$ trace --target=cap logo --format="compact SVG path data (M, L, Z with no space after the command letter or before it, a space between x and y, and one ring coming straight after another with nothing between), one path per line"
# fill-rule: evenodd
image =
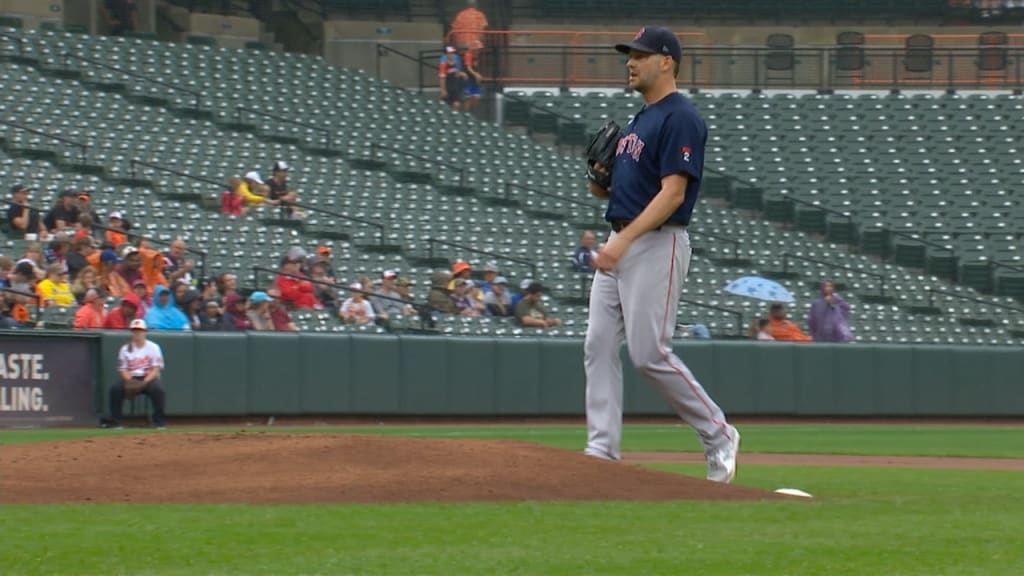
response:
M645 26L644 28L641 28L639 32L634 36L634 40L640 39L642 37L646 30Z

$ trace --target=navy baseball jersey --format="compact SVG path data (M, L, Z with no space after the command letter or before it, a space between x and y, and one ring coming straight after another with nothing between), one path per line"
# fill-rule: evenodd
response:
M707 131L704 121L691 102L678 92L674 92L652 105L644 106L633 118L618 142L606 217L607 221L634 220L661 190L661 178L673 174L685 173L688 177L684 202L668 221L673 223L688 225L696 202L702 177Z

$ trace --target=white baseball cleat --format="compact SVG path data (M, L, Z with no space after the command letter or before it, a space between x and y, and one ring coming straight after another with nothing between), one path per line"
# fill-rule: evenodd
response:
M735 479L737 467L737 456L740 444L740 435L737 429L733 426L729 426L730 438L728 445L721 449L707 455L708 470L707 479L715 482L730 483Z
M600 450L594 449L588 447L584 450L583 455L591 457L611 461L617 461L618 459L605 452Z

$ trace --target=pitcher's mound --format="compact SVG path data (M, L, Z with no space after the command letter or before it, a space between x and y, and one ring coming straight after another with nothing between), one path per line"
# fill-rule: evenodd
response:
M581 454L525 442L458 439L435 439L374 435L252 433L244 432L219 434L181 433L116 436L0 447L0 503L104 502L253 503L400 502L426 501L445 502L549 500L747 500L783 498L768 491L713 483L705 480L586 457Z

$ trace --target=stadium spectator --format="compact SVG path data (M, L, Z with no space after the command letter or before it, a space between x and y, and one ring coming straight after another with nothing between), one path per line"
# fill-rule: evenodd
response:
M194 261L186 259L187 244L182 238L177 238L171 242L169 249L164 254L163 273L168 282L174 282L178 280L184 280L187 284L191 285L193 281L192 272L194 269Z
M539 282L532 282L527 288L523 297L516 306L515 311L515 315L520 324L525 327L541 327L541 328L558 326L562 323L559 319L550 317L541 302L543 293L545 289Z
M106 316L103 326L104 329L123 330L128 329L131 321L135 320L140 309L141 303L136 295L129 293L123 297L119 305L111 310Z
M225 299L223 329L229 331L246 331L252 329L251 322L247 315L246 304L247 306L246 298L235 292L231 292Z
M593 263L597 253L594 247L596 239L594 233L589 230L585 230L581 235L580 242L573 255L572 266L574 271L582 273L593 273L594 269Z
M337 307L337 298L336 291L332 287L335 283L335 279L327 275L327 262L315 259L310 267L311 278L314 282L314 294L320 304L327 308L333 309Z
M218 293L216 283L205 277L199 279L196 284L196 288L200 294L200 298L205 302L212 299L216 299L218 297Z
M298 327L294 323L286 307L280 304L280 292L273 288L269 288L266 292L272 299L270 303L270 315L273 325L274 331L298 331Z
M43 255L43 249L40 243L36 242L29 242L25 248L22 258L17 261L17 264L26 263L32 266L32 272L36 281L40 280L45 277L46 264Z
M467 280L471 279L472 272L472 268L466 261L458 260L452 265L451 278L448 285L448 290L451 291L455 289L455 281L458 279L462 279Z
M99 230L93 226L95 221L92 216L86 213L81 213L77 221L74 226L74 232L72 236L72 244L82 239L89 240L91 245L94 239L95 240L94 236Z
M441 57L439 69L440 96L452 109L457 110L461 109L464 92L463 86L466 75L463 69L461 58L454 46L447 46L444 53Z
M13 260L9 257L0 255L0 287L9 288L10 286L10 274L13 272L15 264Z
M98 260L99 266L99 283L100 289L109 295L119 297L123 296L131 291L131 285L126 283L116 271L120 261L115 251L107 249L100 252Z
M28 239L32 239L45 236L47 230L43 227L40 213L37 209L30 207L29 202L30 189L22 184L15 184L10 191L12 204L8 205L7 214L7 220L10 226L12 234L22 238L29 233Z
M267 187L257 171L250 171L240 180L236 188L235 193L243 198L246 206L258 205L265 202L267 193Z
M237 279L235 275L228 272L224 272L217 276L214 281L220 301L225 303L225 309L226 307L226 300L229 295L236 293L237 283Z
M810 307L807 318L807 324L810 335L815 341L834 342L848 342L853 338L849 327L850 305L838 294L834 293L834 283L827 279L822 282L821 289L822 296L813 302Z
M450 291L448 287L451 281L451 277L448 272L443 270L433 272L431 279L431 287L428 296L428 304L432 311L448 314L454 313L455 309L449 295Z
M271 178L267 181L268 193L266 203L273 205L281 205L286 214L290 218L300 217L302 215L291 205L298 201L297 192L289 189L287 181L290 169L289 163L282 161L278 161L273 165Z
M371 298L371 302L379 320L386 321L393 317L396 317L414 313L414 309L410 306L402 302L402 295L396 289L395 283L398 274L393 270L387 270L382 273L380 286L374 293L375 297Z
M492 261L486 263L482 270L483 279L476 282L476 286L479 290L480 294L480 299L492 290L492 284L499 273L499 270L496 262Z
M507 279L502 276L495 278L492 284L492 291L487 293L484 297L483 302L487 308L488 313L494 316L500 317L511 316L513 309L510 296L507 292Z
M221 193L221 212L225 214L238 216L244 214L246 210L245 203L245 198L241 193L242 178L232 177L227 179L227 185L228 189Z
M300 268L303 260L286 255L281 261L280 270L283 274L279 274L276 279L276 288L281 292L281 301L287 305L301 309L323 309L323 305L319 302L314 294L314 285L306 279Z
M178 331L188 330L192 327L187 317L176 305L170 289L164 286L157 286L155 290L152 307L145 314L146 325L153 330Z
M70 247L70 239L65 233L61 232L53 235L47 247L43 249L43 260L46 265L59 264L66 269L66 257Z
M35 285L38 280L36 273L36 269L31 262L23 261L19 261L14 267L12 272L9 277L10 288L23 292L35 294Z
M775 339L769 332L770 321L766 318L759 318L753 321L752 330L752 338L759 341L774 341Z
M203 302L199 296L199 292L193 289L186 289L180 299L176 299L178 306L189 322L191 331L197 331L201 329L201 323L200 312Z
M804 333L795 323L787 319L787 312L785 306L781 303L775 302L770 305L769 312L769 321L768 332L775 340L805 342L812 341L812 338Z
M0 329L14 329L23 327L23 324L14 317L14 307L8 302L8 298L12 296L8 293L0 292Z
M91 202L92 196L90 191L84 189L78 193L76 200L76 207L78 208L79 216L78 222L81 226L83 216L88 216L90 221L89 234L93 236L94 232L91 228L90 224L101 221Z
M129 228L128 223L120 211L114 211L109 216L107 226L109 229L105 231L104 239L112 245L115 249L127 243L128 241L127 232Z
M79 213L76 203L76 199L77 195L73 189L68 188L61 192L55 204L47 214L43 217L43 224L47 230L54 232L70 228L78 221Z
M171 291L174 297L175 301L181 305L182 301L187 293L189 292L190 288L188 284L182 281L178 281L170 285Z
M457 13L451 21L449 35L451 43L457 46L467 46L482 45L484 31L489 24L485 14L477 8L477 0L467 0L467 7Z
M317 247L316 254L311 263L322 262L325 264L325 269L327 276L336 282L336 274L333 266L332 257L332 250L330 246L322 245Z
M123 399L132 399L139 394L149 396L153 408L152 423L155 428L162 430L165 426L164 414L165 394L160 382L160 377L164 364L162 351L158 345L146 338L147 326L145 321L138 319L131 321L131 341L119 349L118 364L120 380L112 386L109 392L110 408L110 417L101 421L101 425L108 428L121 428Z
M145 279L141 270L142 258L138 248L131 246L127 246L122 250L121 257L121 261L110 275L112 280L112 284L119 284L128 287L134 287L136 281L140 280L145 283ZM118 293L113 291L113 285L110 294L117 296L123 295L124 292Z
M481 84L483 77L476 68L478 61L479 50L483 45L479 40L475 40L465 48L462 56L462 60L465 76L462 108L467 112L471 111L474 106L480 101L482 95Z
M414 307L414 299L410 291L411 280L406 277L399 277L396 282L395 289L404 301L408 303L410 307Z
M520 282L518 293L512 294L510 298L513 311L517 307L519 302L525 297L528 287L533 283L533 279L525 279Z
M136 0L103 0L99 5L104 20L111 36L122 36L137 29L137 19Z
M450 292L450 297L455 314L466 316L481 316L481 311L477 306L478 302L471 296L470 291L472 286L471 281L461 278L455 279L454 289Z
M203 304L202 310L200 312L200 331L220 331L224 330L224 319L220 305L216 299L208 299Z
M92 289L100 290L99 286L97 273L93 267L87 267L80 271L71 284L71 290L77 302L82 303L88 291Z
M76 302L75 298L67 281L67 273L63 266L59 264L50 264L46 270L46 277L37 283L36 288L41 301L41 306L54 306L67 307L74 306Z
M339 315L342 320L347 323L353 323L359 325L365 325L375 322L376 315L373 306L365 297L363 284L357 282L350 285L350 295L343 303L339 311Z
M153 304L153 300L146 284L143 280L136 280L132 285L129 292L134 295L139 300L138 309L137 318L144 318Z
M89 269L95 271L90 264L89 258L96 250L93 244L93 240L88 237L80 237L73 241L71 248L65 259L66 266L68 270L70 281L74 282L82 270Z
M270 311L270 305L273 298L263 291L255 291L249 297L249 307L247 314L252 330L263 331L274 331L274 326Z
M173 288L163 272L166 260L164 254L158 251L146 247L144 242L140 242L140 246L138 249L142 278L145 282L149 293L152 294L157 286L165 286Z
M105 301L103 297L96 288L92 288L87 291L83 299L82 304L75 314L73 325L74 329L78 330L99 329L103 328L105 320Z

